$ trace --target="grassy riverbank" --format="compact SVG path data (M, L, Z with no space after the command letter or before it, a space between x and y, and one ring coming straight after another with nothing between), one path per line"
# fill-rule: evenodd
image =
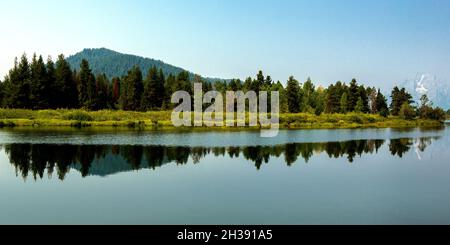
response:
M89 127L106 127L147 129L151 130L160 129L169 129L174 128L171 122L171 111L158 111L140 112L104 110L98 111L70 110L33 110L11 109L0 109L0 127ZM328 128L383 128L390 127L394 128L409 127L432 127L439 126L443 123L437 121L417 119L413 120L405 120L391 116L387 118L377 115L355 113L341 114L323 114L319 116L312 114L303 113L293 114L287 113L280 115L280 128L303 129ZM232 129L229 127L215 127L208 130Z

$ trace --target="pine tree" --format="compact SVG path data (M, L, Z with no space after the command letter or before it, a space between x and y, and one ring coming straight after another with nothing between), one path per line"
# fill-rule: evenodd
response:
M348 109L347 111L348 101L348 97L347 92L344 92L342 96L341 95L340 104L340 112L343 113L347 113Z
M112 79L112 83L111 100L112 106L113 108L117 108L118 106L120 95L121 85L120 78L116 77Z
M78 97L78 91L76 83L74 79L74 75L71 69L69 63L65 59L64 55L60 54L56 62L56 66L54 70L54 88L55 100L53 101L54 107L59 108L78 108L79 104ZM47 67L54 66L48 60Z
M404 103L410 104L413 103L412 96L403 88L400 90L397 86L393 88L391 95L391 99L392 99L390 107L391 111L391 114L396 116L399 115L399 112Z
M143 91L142 72L138 66L134 66L123 79L123 84L121 94L121 108L124 110L131 110L136 111L140 109L141 105L142 95Z
M87 100L84 105L86 109L91 110L96 110L99 108L97 96L97 92L98 88L97 87L97 83L95 78L93 74L91 73L87 82Z
M309 77L308 77L307 81L303 84L302 95L302 111L309 112L315 107L314 99L313 97L315 89L314 85Z
M262 71L260 70L257 74L256 80L254 80L252 86L252 90L256 92L256 94L259 94L259 92L262 88L265 83L265 79Z
M175 76L171 74L169 74L167 78L166 80L165 78L164 89L164 99L162 107L164 109L169 109L173 108L173 106L171 102L171 97L174 91L175 91L173 87L174 87L176 80Z
M94 109L98 110L103 109L109 108L109 98L108 100L109 94L109 81L105 74L101 74L103 75L98 75L95 80L96 84L96 94L94 99L95 103L95 105Z
M144 91L142 96L141 109L145 111L145 110L149 110L160 109L162 106L164 98L164 77L160 69L159 73L155 65L149 69L147 76L144 82Z
M57 108L56 103L58 96L56 89L56 82L55 65L50 56L48 56L46 65L47 81L50 87L49 88L49 95L48 93L49 99L48 97L49 103L49 108L53 108L53 109Z
M362 85L360 85L358 89L358 94L362 101L362 110L360 112L364 113L368 113L370 111L369 107L369 103L368 98L365 87Z
M271 77L272 76L267 75L265 81L265 86L268 87L272 86L273 85L273 81Z
M363 99L360 97L359 97L354 110L355 112L359 113L363 112L364 108L365 108L364 105Z
M290 76L288 81L287 82L286 93L287 91L287 98L288 108L289 112L293 113L297 113L300 112L300 102L301 104L300 95L300 88L299 81L295 80L293 76Z
M360 96L358 92L359 92L359 88L355 79L352 79L352 80L349 87L348 100L348 108L347 106L348 111L354 111L355 109L356 104Z
M380 88L377 93L376 100L376 107L379 114L385 117L387 117L389 114L389 110L387 105L387 101L385 97L382 93L381 94Z
M21 109L29 108L30 77L30 71L29 64L27 58L25 54L22 55L20 63L17 62L17 58L15 59L14 66L9 72L6 78L4 87L5 91L5 95L4 102L6 107L11 108L23 108Z
M289 112L288 101L287 96L287 92L285 88L283 86L280 81L277 81L277 83L274 83L273 82L271 91L278 91L279 93L279 112L281 113L285 113Z
M326 94L326 101L325 112L328 113L338 113L340 110L340 101L341 97L339 91L340 83L335 84L337 85L331 84L328 88Z
M87 108L90 106L89 100L88 89L89 83L91 87L90 89L92 90L92 84L93 76L89 67L89 64L87 60L83 59L81 62L80 66L79 81L78 87L79 97L78 95L80 107L81 106Z
M50 82L47 77L47 73L45 64L42 58L42 56L36 57L36 54L34 54L32 59L32 63L30 65L30 94L29 101L32 109L44 109L49 108L50 90Z

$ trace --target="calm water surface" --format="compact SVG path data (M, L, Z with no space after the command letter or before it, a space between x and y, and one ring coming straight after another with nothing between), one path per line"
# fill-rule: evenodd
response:
M450 224L450 128L443 127L439 129L408 129L314 130L280 131L279 137L267 139L259 138L259 132L194 132L168 133L125 131L96 132L88 130L46 130L0 129L0 224Z

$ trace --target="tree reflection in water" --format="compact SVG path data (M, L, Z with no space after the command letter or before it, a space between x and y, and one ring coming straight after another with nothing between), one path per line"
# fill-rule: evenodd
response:
M242 155L246 160L253 162L256 168L260 169L263 163L268 163L271 157L279 157L284 156L284 160L289 167L301 158L307 163L313 155L325 152L331 158L346 157L349 162L353 162L356 156L376 153L386 140L353 140L352 141L317 143L295 143L272 146L220 147L145 146L133 145L63 145L41 144L10 144L4 145L4 149L8 156L10 163L16 168L16 174L21 176L25 179L31 174L34 179L43 178L45 173L50 177L56 172L59 179L63 180L71 168L77 169L83 177L90 175L96 175L105 176L121 172L146 168L154 169L168 163L175 163L179 165L186 164L191 157L193 163L197 163L204 157L211 154L215 156L227 156L231 158L237 158ZM418 139L390 139L388 147L391 154L400 158L414 146L418 157L435 138L422 138Z

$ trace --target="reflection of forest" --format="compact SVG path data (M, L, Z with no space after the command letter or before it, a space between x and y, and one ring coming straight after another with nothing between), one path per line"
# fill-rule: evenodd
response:
M154 169L164 164L174 162L178 164L186 164L191 156L194 163L198 163L202 157L211 154L215 156L223 156L227 155L231 158L242 156L246 159L253 162L258 170L263 163L268 163L270 158L283 156L287 165L293 164L300 156L306 163L316 153L326 152L330 158L346 157L349 162L353 162L354 158L363 154L371 154L377 151L386 142L382 140L351 140L353 141L318 143L296 143L273 146L223 147L188 147L121 145L61 145L39 144L9 144L4 147L11 163L16 169L17 174L25 178L30 174L35 178L43 178L45 171L50 177L56 169L59 178L63 180L67 172L72 168L79 170L83 177L89 175L97 175L104 176L116 173L144 168L150 168ZM420 151L424 151L426 146L430 144L433 138L421 138L416 140L412 139L393 139L389 141L389 150L391 154L401 157L415 144Z

